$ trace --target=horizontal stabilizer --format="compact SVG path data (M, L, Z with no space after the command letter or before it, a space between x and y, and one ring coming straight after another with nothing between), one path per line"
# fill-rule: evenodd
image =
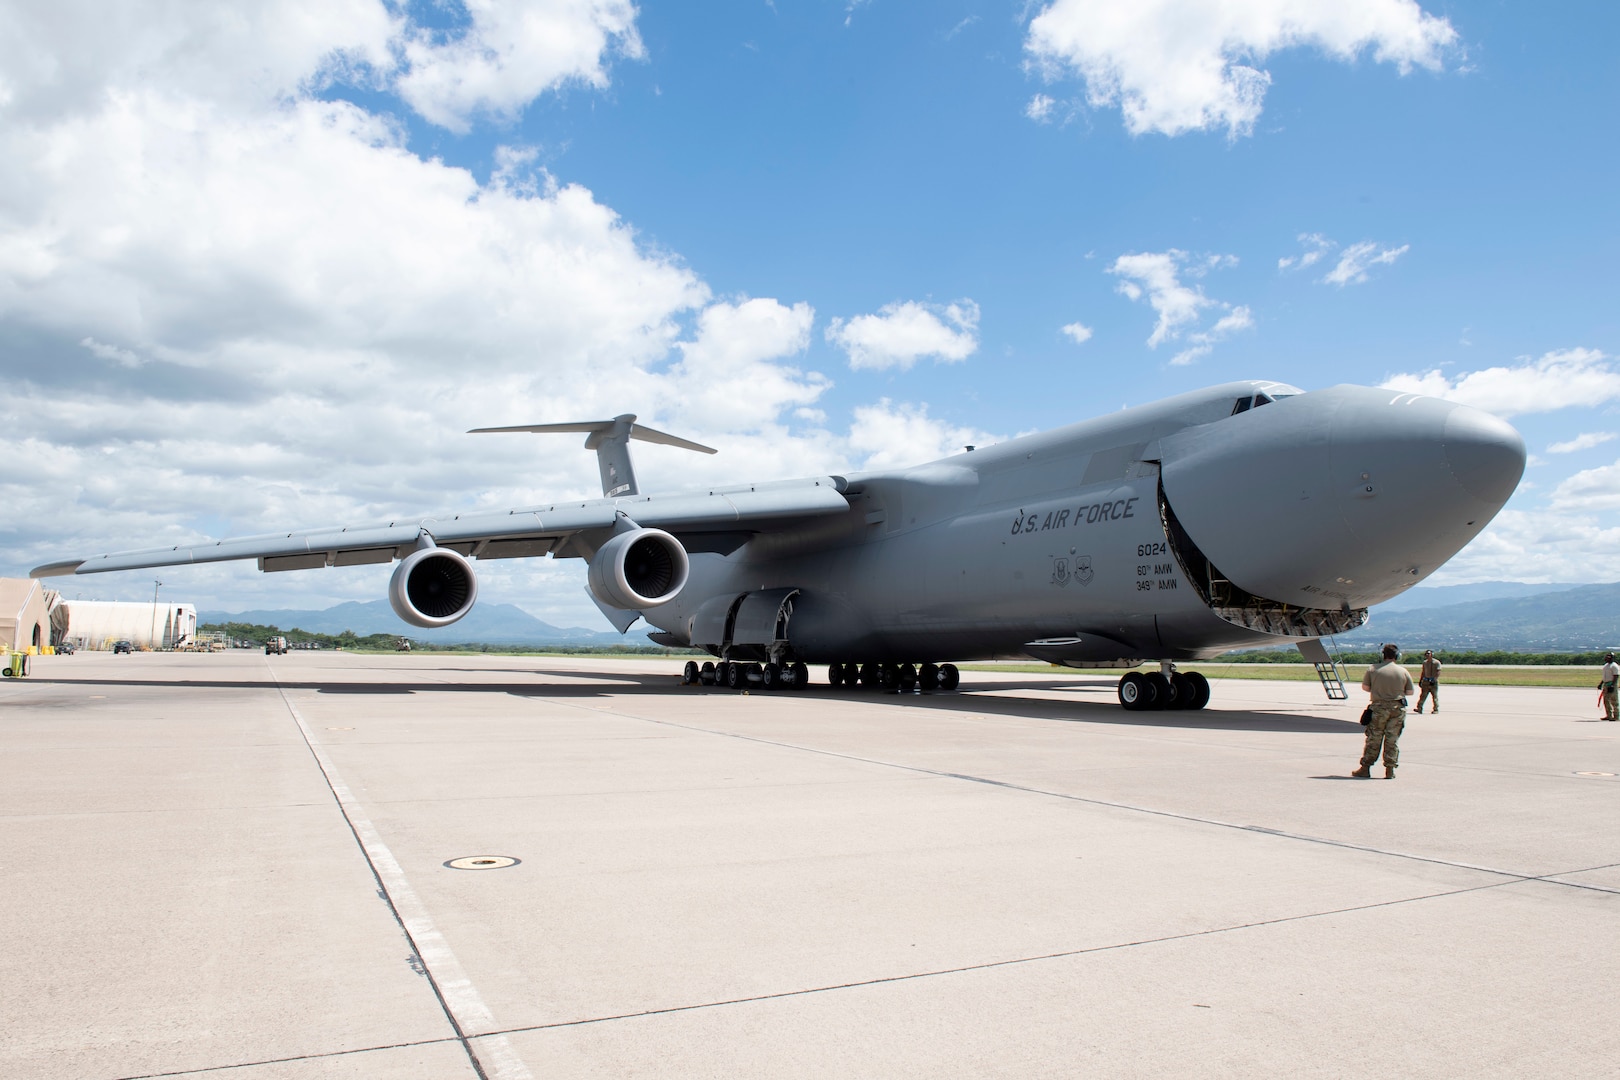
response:
M594 434L611 432L620 422L629 424L628 438L635 440L678 447L708 454L719 453L716 449L635 423L635 414L625 414L610 420L510 426L473 429L468 433L506 433L517 432L540 433L585 433Z
M628 442L634 439L711 454L719 453L713 448L635 423L636 414L622 414L610 420L508 426L473 429L468 433L588 433L584 448L596 451L604 496L632 496L639 493L628 451Z

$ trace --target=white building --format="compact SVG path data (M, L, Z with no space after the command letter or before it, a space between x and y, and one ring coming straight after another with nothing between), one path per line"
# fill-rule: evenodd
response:
M60 639L71 641L79 647L93 650L110 648L115 641L128 640L137 648L168 649L192 640L196 637L197 615L193 604L66 600L61 603L67 614L66 626L60 633Z

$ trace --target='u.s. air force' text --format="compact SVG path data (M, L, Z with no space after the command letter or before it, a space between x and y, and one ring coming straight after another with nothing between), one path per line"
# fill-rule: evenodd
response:
M1123 499L1093 503L1081 506L1073 510L1066 509L1050 511L1043 516L1039 512L1027 515L1020 511L1011 528L1012 535L1040 532L1082 524L1092 524L1134 518L1134 504L1140 500L1137 496Z

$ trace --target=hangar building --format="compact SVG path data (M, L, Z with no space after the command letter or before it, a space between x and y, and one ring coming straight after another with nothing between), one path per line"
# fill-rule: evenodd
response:
M67 600L61 603L67 617L59 639L72 641L79 647L93 650L110 648L114 641L129 640L136 648L169 649L193 640L196 636L197 614L193 604Z

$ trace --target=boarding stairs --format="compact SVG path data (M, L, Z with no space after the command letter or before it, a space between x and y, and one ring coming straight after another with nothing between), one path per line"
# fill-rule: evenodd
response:
M1341 660L1329 654L1321 639L1312 638L1298 640L1297 647L1306 661L1312 663L1329 700L1342 701L1349 699L1345 684L1346 670Z

